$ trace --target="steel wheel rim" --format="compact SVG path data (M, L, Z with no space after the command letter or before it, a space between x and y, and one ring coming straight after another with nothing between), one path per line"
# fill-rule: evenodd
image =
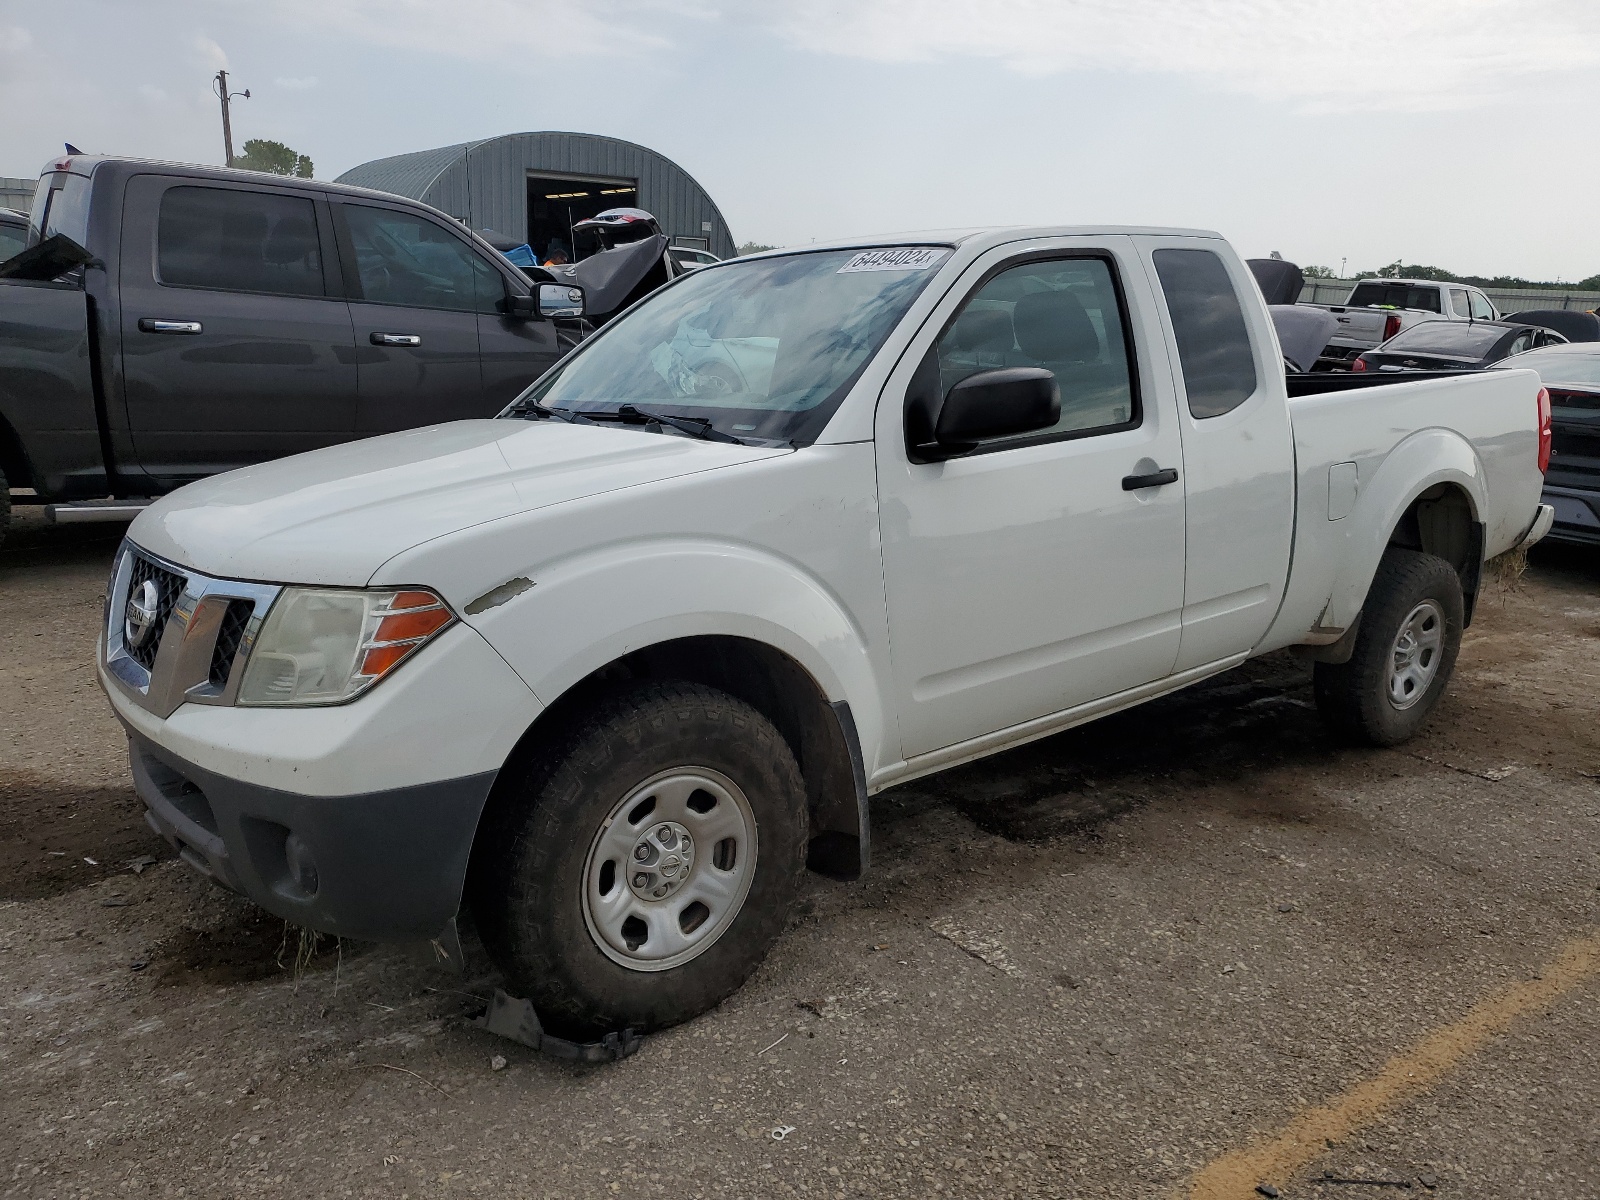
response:
M1425 696L1438 672L1443 653L1446 618L1441 607L1434 600L1424 600L1414 607L1401 626L1391 648L1387 686L1388 699L1392 706L1403 711L1415 705Z
M681 966L707 951L731 925L742 908L754 877L758 848L757 825L747 797L731 779L708 767L684 766L661 772L633 787L607 816L591 843L582 878L582 909L586 926L597 947L613 961L632 970L655 973Z

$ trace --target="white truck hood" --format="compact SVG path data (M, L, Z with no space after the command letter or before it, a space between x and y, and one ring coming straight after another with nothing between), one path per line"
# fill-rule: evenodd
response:
M394 554L461 529L550 505L787 453L786 449L745 447L620 427L506 419L465 421L416 429L332 447L242 469L191 484L151 505L132 524L128 538L149 552L200 572L223 578L320 585L362 586Z

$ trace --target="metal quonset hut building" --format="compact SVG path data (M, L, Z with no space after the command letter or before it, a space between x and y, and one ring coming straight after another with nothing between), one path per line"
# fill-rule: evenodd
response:
M717 205L687 172L659 153L620 139L568 132L523 132L365 162L339 176L337 182L390 192L423 201L472 226L527 240L543 259L555 241L571 252L570 224L612 207L641 207L655 215L674 242L702 247L724 258L735 254L735 244Z

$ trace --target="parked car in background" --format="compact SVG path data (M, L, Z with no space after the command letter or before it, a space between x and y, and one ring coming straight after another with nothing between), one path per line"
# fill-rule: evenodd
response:
M1437 321L1498 321L1499 313L1482 290L1466 285L1426 280L1372 278L1357 282L1344 305L1314 305L1335 314L1339 326L1317 363L1317 370L1348 370L1362 352L1376 348L1416 324Z
M1391 372L1410 371L1471 370L1481 369L1510 356L1549 345L1566 344L1566 338L1552 330L1500 321L1479 321L1457 322L1433 321L1411 327L1385 342L1375 350L1363 352L1350 365L1350 370Z
M1495 369L1536 369L1549 393L1552 407L1552 452L1542 501L1555 509L1551 538L1600 546L1600 345L1574 344L1533 350L1494 364Z
M124 518L146 499L216 472L357 438L441 421L494 415L565 352L555 321L541 318L538 288L557 289L569 312L578 287L535 284L459 223L421 203L374 191L245 171L105 157L69 156L54 162L39 180L24 255L45 256L20 277L0 279L0 488L31 489L15 502L50 503L57 520Z
M1560 333L1569 343L1600 342L1600 318L1593 311L1559 310L1528 310L1508 315L1502 319L1508 322L1540 326Z
M550 371L497 420L463 421L319 451L194 484L140 514L116 558L99 646L99 679L129 737L133 778L155 826L191 866L299 926L359 939L455 941L462 901L508 983L558 1035L585 1039L670 1025L711 1008L743 983L785 928L806 868L852 880L869 867L871 793L1119 711L1291 645L1314 662L1317 706L1345 737L1392 746L1419 730L1446 689L1487 558L1541 537L1546 408L1533 371L1422 378L1285 374L1267 308L1243 263L1215 233L1076 226L855 241L741 258L691 271L642 299Z
M26 245L28 220L27 215L8 208L0 208L0 262L3 262L21 251Z
M679 267L688 270L723 261L706 249L674 245L669 247L669 253Z

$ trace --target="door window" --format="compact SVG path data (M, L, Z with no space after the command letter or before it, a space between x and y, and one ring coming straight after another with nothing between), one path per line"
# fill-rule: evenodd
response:
M463 241L445 228L419 215L360 205L340 205L354 260L362 299L374 303L469 312L493 310L493 302L502 299L505 289L498 273Z
M1482 293L1472 291L1469 295L1472 318L1476 320L1494 320L1494 312L1487 299Z
M1450 294L1452 306L1455 315L1465 318L1470 317L1470 313L1468 293L1463 289L1451 289Z
M1172 323L1190 411L1196 419L1216 417L1234 410L1256 391L1257 379L1253 352L1240 301L1221 258L1212 251L1195 249L1159 249L1152 254Z
M284 194L180 185L166 190L159 205L157 269L160 282L167 285L320 297L325 291L313 200Z
M992 443L998 445L1131 427L1139 424L1137 398L1123 310L1109 262L1095 256L1033 261L1004 270L980 287L936 345L942 396L961 380L977 372L1009 367L1042 367L1054 373L1061 393L1061 419L1050 429Z
M0 224L0 261L6 260L25 249L26 239L26 227L9 224Z

